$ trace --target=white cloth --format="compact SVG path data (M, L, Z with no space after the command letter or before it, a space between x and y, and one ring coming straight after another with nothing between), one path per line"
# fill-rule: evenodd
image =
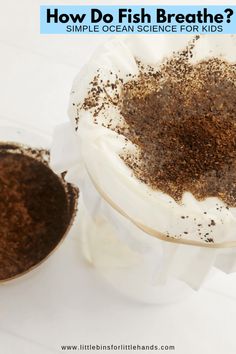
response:
M225 245L229 246L236 241L236 212L235 208L226 209L224 203L216 198L208 198L203 201L197 201L191 193L185 193L182 205L177 203L167 195L159 191L154 191L134 177L131 171L119 157L124 141L123 137L111 130L101 125L106 114L115 121L120 118L119 112L112 108L108 108L97 117L100 124L94 124L92 112L83 110L78 111L79 105L87 95L90 82L96 74L98 67L103 80L109 79L111 70L127 81L126 73L134 74L138 71L135 56L147 63L156 65L174 51L184 48L191 36L169 36L131 36L113 37L98 50L87 65L83 69L75 80L72 88L69 112L72 124L60 126L56 131L51 157L51 164L56 172L68 171L66 179L79 186L86 211L85 220L80 220L86 224L85 231L88 235L94 229L102 237L93 240L88 248L99 249L98 245L102 243L107 245L113 256L100 258L97 251L96 261L92 260L98 266L111 265L118 262L119 257L114 257L114 247L109 241L109 235L114 234L126 251L122 250L121 264L132 266L141 255L143 265L148 263L151 276L149 281L159 285L167 282L169 278L179 279L195 289L200 287L213 265L226 272L230 272L236 270L236 248L224 248ZM220 56L230 61L234 61L236 42L235 36L205 36L198 40L193 52L193 62L212 56ZM215 241L214 245L208 244L208 248L181 244L182 238L179 243L170 243L150 236L150 229L162 234L168 233L171 235L184 234L185 241L204 243L200 239L197 225L202 223L203 231L208 232L211 220L215 221L213 237ZM73 128L79 112L78 132ZM222 248L210 248L216 244ZM184 220L181 215L189 215Z

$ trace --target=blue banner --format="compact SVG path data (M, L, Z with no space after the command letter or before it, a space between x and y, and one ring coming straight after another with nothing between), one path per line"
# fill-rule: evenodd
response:
M160 5L154 6L130 6L126 5L116 6L97 6L93 5L87 6L57 6L45 5L40 7L40 34L129 34L172 34L176 33L189 34L199 34L203 33L214 34L232 34L236 33L236 6L164 6Z

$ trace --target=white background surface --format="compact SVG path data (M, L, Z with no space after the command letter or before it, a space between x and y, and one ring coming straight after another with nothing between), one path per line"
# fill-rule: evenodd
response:
M18 281L1 286L0 291L0 354L48 354L60 351L60 345L93 344L144 344L175 345L176 349L173 353L184 354L236 354L235 324L236 320L236 275L227 275L220 273L191 298L183 303L163 307L140 304L125 298L104 282L97 272L82 260L79 250L79 230L74 228L59 250L36 272ZM69 93L73 78L98 44L106 38L105 36L40 36L39 31L39 5L44 3L38 0L2 1L0 15L0 95L1 99L0 118L33 126L50 133L55 125L67 120L67 106ZM102 1L108 3L123 4L127 1ZM52 4L67 3L67 1L45 1ZM90 1L90 4L99 4L99 1ZM80 3L70 0L70 4ZM129 4L138 3L130 0ZM182 0L181 4L190 3ZM207 1L212 4L217 2Z

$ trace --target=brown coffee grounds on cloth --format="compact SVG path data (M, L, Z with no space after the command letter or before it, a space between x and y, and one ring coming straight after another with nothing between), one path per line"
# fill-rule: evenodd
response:
M139 149L138 160L128 154L122 157L133 170L137 177L155 189L163 191L173 197L176 201L180 201L184 192L189 190L197 199L203 199L207 197L218 197L231 206L236 206L236 67L224 61L214 58L192 65L184 58L177 57L172 59L162 67L160 72L141 73L138 78L125 84L123 88L122 102L120 107L122 115L129 127L127 136Z
M172 57L167 59L157 68L145 65L138 61L139 73L136 77L127 76L128 80L124 83L116 76L105 83L101 80L98 72L91 84L91 90L79 109L93 110L94 122L98 124L97 115L110 105L116 106L123 117L125 125L119 124L114 129L136 145L139 152L135 155L126 151L120 156L133 171L136 177L154 189L162 191L180 202L185 191L191 192L197 199L202 200L208 197L217 197L224 201L228 206L236 207L236 65L227 62L219 58L208 59L195 64L191 64L196 38L181 52L173 53ZM113 88L113 98L106 93ZM110 128L110 123L104 125Z
M71 217L66 192L58 176L51 171L48 166L32 157L20 153L8 152L1 148L0 153L0 280L6 279L14 276L27 270L45 258L54 248L64 234L68 226Z

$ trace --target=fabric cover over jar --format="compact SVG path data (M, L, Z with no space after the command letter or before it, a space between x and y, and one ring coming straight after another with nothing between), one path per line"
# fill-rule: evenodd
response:
M122 36L112 37L96 51L91 59L84 67L74 81L71 93L69 111L71 123L57 128L52 151L52 167L58 172L67 170L67 179L79 185L88 217L96 226L96 230L103 226L99 217L103 217L108 228L115 229L115 234L122 244L142 255L147 253L153 266L156 282L162 282L170 276L185 282L193 288L198 289L214 264L224 272L232 272L236 267L236 232L236 209L227 207L219 198L213 197L198 201L188 190L184 193L181 203L176 202L172 197L158 190L154 190L134 176L131 170L119 156L126 141L124 136L109 128L104 124L108 116L114 125L122 119L120 112L115 106L108 107L97 114L95 125L93 109L83 109L82 104L90 89L91 82L98 72L103 81L113 80L114 75L119 76L125 84L129 79L129 74L138 75L137 59L143 63L156 67L174 52L184 49L193 36L178 35ZM211 57L220 57L231 63L235 63L236 39L234 35L202 35L193 48L191 62L195 63ZM199 237L198 226L206 233L212 220L214 221L213 243L207 243ZM137 148L130 142L128 146L131 152ZM108 93L111 98L114 93L112 88ZM127 256L127 263L132 262L132 257ZM109 263L114 262L114 257L110 257Z

